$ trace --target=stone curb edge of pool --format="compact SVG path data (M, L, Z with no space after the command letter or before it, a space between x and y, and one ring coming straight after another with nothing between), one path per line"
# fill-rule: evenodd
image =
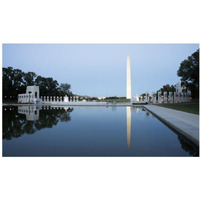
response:
M100 105L96 104L95 105L93 104L62 104L64 105L60 104L54 104L56 105L48 104L5 104L4 102L3 106L54 106L52 107L57 106L61 107L66 106L72 106L76 107L83 106L90 106L99 107L97 106L102 107L110 107L114 106L114 107L118 106L116 107L123 106L132 106L141 107L144 105L140 105L124 104L101 104L103 105L99 104Z
M149 108L145 106L142 106L151 113L161 121L163 122L176 131L184 136L189 140L195 144L195 145L199 146L199 138L197 139L194 137L189 133L182 129L177 126L172 122L168 121L166 118L162 117L158 114Z

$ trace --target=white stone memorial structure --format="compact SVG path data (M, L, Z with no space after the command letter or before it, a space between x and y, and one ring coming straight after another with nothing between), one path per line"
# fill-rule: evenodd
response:
M26 91L26 93L24 94L19 94L18 97L18 103L28 103L35 104L39 102L40 102L39 93L39 86L27 86Z
M126 98L131 100L131 69L130 62L130 58L131 57L127 56L127 78L126 93Z

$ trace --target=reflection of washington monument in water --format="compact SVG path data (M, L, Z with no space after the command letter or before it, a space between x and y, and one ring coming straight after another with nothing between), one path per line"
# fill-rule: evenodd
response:
M131 140L131 107L126 107L127 121L127 144L128 148L130 148Z
M127 56L127 77L126 92L126 98L131 100L131 73L130 58L131 57ZM128 148L130 148L131 140L131 107L127 107L126 109L127 115L127 144Z
M131 127L132 121L131 123L132 115L131 117L132 113L136 113L140 110L139 109L138 107L126 107L127 122L127 147L130 148L131 142Z

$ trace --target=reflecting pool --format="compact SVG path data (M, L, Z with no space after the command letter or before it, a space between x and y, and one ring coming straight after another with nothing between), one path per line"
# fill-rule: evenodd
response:
M182 136L176 133L165 125L150 113L141 107L62 107L44 106L40 107L34 106L3 106L3 156L199 156L199 152L198 147L194 145Z

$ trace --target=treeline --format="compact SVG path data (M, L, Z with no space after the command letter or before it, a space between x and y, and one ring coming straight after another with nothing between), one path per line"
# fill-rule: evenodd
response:
M109 97L106 97L105 100L109 100L122 99L126 99L126 97L122 97L113 96Z
M199 49L190 56L188 56L188 58L181 62L180 66L177 72L177 74L180 78L181 76L181 85L184 86L190 90L192 95L192 98L197 99L199 99Z
M33 72L28 72L26 73L19 69L13 69L13 67L6 67L8 68L3 68L2 78L3 82L3 99L6 100L16 100L18 95L26 92L26 87L29 86L35 85L40 87L40 96L63 96L67 95L69 96L73 96L72 92L70 91L71 85L66 83L59 84L57 81L50 77L43 77Z
M177 74L180 78L181 76L181 86L183 86L186 88L181 92L187 92L187 90L189 90L191 91L191 95L193 99L199 99L199 49L186 59L180 63L179 69L177 70ZM163 92L167 92L168 95L170 91L171 92L175 92L176 90L175 86L173 85L166 84L156 92L161 92L161 93L163 96ZM141 93L142 98L147 95L144 92L142 95Z
M161 88L159 88L161 89L156 92L161 92L162 96L164 92L168 92L167 93L169 96L169 92L175 92L176 90L176 89L175 85L171 85L171 86L168 84L165 85ZM184 91L183 90L183 92L184 92Z

